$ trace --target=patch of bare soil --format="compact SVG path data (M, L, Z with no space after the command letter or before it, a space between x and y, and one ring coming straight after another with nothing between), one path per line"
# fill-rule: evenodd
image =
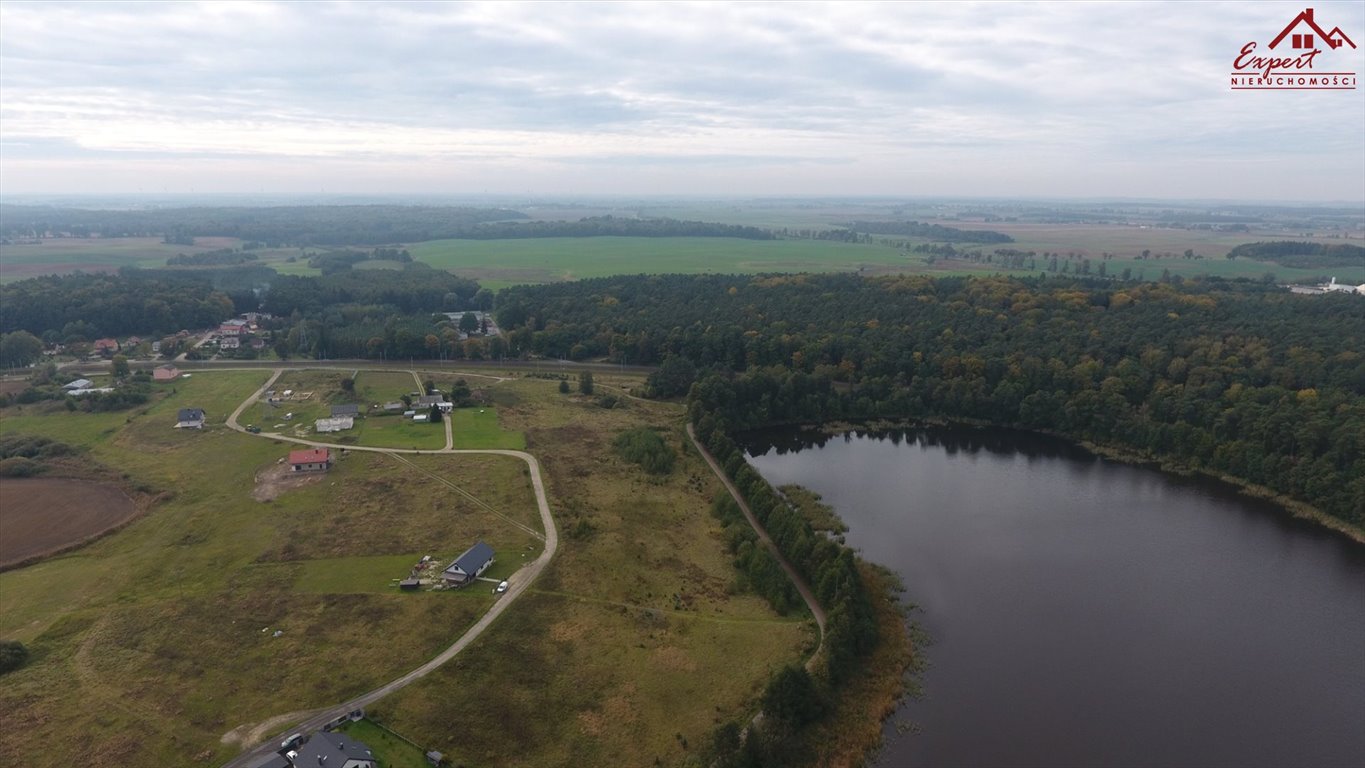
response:
M224 734L220 740L222 744L238 745L245 749L252 747L260 743L274 731L291 722L297 722L307 719L320 710L304 710L279 715L256 724L248 724L242 725Z
M0 481L0 568L70 548L97 537L132 518L137 510L134 501L116 485L69 478L16 478Z
M318 483L327 474L323 472L294 472L288 463L278 463L258 472L255 476L255 485L251 493L252 498L261 502L268 502L290 490Z

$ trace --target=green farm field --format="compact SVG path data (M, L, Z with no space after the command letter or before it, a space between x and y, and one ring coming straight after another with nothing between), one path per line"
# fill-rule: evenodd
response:
M593 237L501 240L440 240L410 246L413 258L479 281L482 285L494 289L520 283L554 282L622 274L657 273L693 273L819 272L898 267L907 262L896 250L880 246L795 240L749 240L733 238L693 238Z
M43 239L39 244L19 243L0 243L0 284L43 275L82 272L113 272L122 267L153 268L167 268L167 259L180 254L196 254L227 248L240 248L243 241L233 237L197 237L194 245L168 244L158 237L91 238L60 237ZM309 267L306 259L299 259L300 248L278 248L253 250L258 259L252 263L271 267L281 274L316 275L321 271ZM194 271L195 267L180 267L187 271Z
M269 717L283 716L261 736L283 730L305 710L336 702L398 676L445 648L497 599L490 589L402 593L392 586L424 554L451 559L476 539L488 541L499 555L488 577L506 579L541 552L542 542L525 529L540 527L524 463L510 457L470 455L389 456L355 451L340 453L332 471L295 481L269 501L257 501L252 492L294 445L227 429L225 415L260 386L268 371L201 371L171 384L149 405L117 414L70 413L56 403L0 409L0 433L45 434L84 447L88 456L160 500L130 526L81 549L0 575L0 636L25 641L34 657L0 687L0 758L26 766L221 763L240 749L242 736ZM371 713L402 734L467 764L549 766L579 755L589 762L678 763L688 754L674 735L704 740L718 719L741 719L751 713L772 669L799 659L814 646L813 626L806 615L776 616L765 602L738 588L708 503L719 486L681 440L681 408L641 401L606 411L589 398L558 394L555 381L509 377L487 386L492 402L467 430L495 443L514 433L539 457L561 536L559 554L528 593L463 655L426 680L376 704ZM674 474L659 481L614 456L609 445L619 431L644 424L663 429L682 456ZM327 398L346 371L312 370L284 374ZM405 373L361 371L356 383L361 392L404 386ZM210 411L204 431L171 429L176 408L192 405ZM476 711L447 695L453 685L484 702ZM602 376L602 386L638 386L639 380Z

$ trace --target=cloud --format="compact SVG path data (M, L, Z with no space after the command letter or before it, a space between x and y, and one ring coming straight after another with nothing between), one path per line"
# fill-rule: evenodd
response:
M357 179L395 191L709 192L889 194L912 182L915 194L1187 196L1192 188L1217 197L1360 199L1365 193L1365 91L1244 93L1227 89L1229 62L1247 39L1268 39L1302 8L1291 4L914 4L220 3L7 3L0 5L0 176L5 193L75 191L168 172L223 191L255 190L264 166L306 168L306 178L269 173L275 184L366 191ZM1317 14L1365 43L1365 5L1318 2ZM1337 55L1339 64L1365 74L1365 48ZM611 171L586 180L586 166Z

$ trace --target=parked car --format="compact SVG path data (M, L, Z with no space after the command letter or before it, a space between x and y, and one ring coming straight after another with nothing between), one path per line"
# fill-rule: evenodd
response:
M288 737L283 741L281 743L280 751L285 752L295 750L303 741L303 733L295 733Z
M248 425L244 428L248 433L257 434L261 433L261 428L254 425Z
M494 591L496 593L503 593L507 591L509 584L507 581L501 581L497 586Z

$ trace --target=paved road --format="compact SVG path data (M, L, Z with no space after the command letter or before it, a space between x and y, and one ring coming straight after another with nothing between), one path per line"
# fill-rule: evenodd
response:
M825 632L826 614L808 585L772 541L764 528L756 518L741 494L710 453L697 439L692 425L688 423L686 427L687 434L702 456L716 475L724 484L754 530L757 534L760 542L770 550L796 587L817 622L820 635L820 644L806 664L807 670L812 670L822 650Z
M483 450L422 450L381 448L361 446L344 446L346 450L396 454L462 454L501 455L519 458L527 463L545 534L545 550L536 560L524 566L508 579L510 589L497 599L486 614L449 647L436 657L404 675L373 690L325 710L245 751L226 764L224 768L244 768L255 765L278 748L279 743L291 733L317 731L330 721L350 711L366 707L430 673L457 655L482 634L534 581L554 556L558 545L557 529L549 508L539 465L535 457L522 451L493 449ZM226 422L230 428L248 434L236 421L243 411L258 400L284 371L278 367L268 381L233 411ZM319 447L338 448L333 444L289 437L274 433L263 433L253 436Z

